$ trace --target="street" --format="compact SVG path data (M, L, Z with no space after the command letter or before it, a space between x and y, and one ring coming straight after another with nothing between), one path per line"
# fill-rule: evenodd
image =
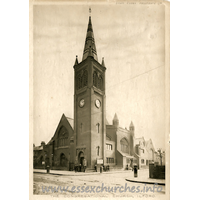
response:
M165 186L150 184L146 184L130 182L125 180L127 178L133 177L132 170L127 172L117 173L104 173L100 174L100 173L88 175L84 175L84 173L80 173L80 175L57 175L41 173L33 173L33 194L46 195L56 196L63 195L67 197L134 197L155 197L155 195L165 195Z

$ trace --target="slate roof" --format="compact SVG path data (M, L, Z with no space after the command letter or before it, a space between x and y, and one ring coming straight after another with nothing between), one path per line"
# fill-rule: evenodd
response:
M71 126L74 131L74 119L67 117L66 118Z
M43 146L37 146L32 149L34 150L43 150Z

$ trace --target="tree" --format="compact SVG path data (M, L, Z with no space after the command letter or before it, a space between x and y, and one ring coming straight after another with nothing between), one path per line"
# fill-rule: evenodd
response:
M161 150L163 149L158 149L157 152L160 159L161 167L162 165L162 159L165 152L163 151Z

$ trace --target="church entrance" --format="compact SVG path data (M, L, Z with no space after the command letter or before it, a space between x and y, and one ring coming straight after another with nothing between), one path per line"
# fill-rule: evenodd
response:
M84 172L85 172L86 164L86 162L84 161L86 161L84 157L84 153L81 151L78 156L78 161L80 166L78 167L80 167L79 170L79 171Z
M82 151L79 153L78 160L80 165L81 163L81 166L83 166L84 154Z
M67 169L66 168L68 169L68 161L64 153L63 152L60 156L60 167Z

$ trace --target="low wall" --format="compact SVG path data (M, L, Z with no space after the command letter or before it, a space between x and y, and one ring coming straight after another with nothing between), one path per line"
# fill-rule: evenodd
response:
M161 166L152 164L149 164L149 178L160 179L165 179L165 166Z

